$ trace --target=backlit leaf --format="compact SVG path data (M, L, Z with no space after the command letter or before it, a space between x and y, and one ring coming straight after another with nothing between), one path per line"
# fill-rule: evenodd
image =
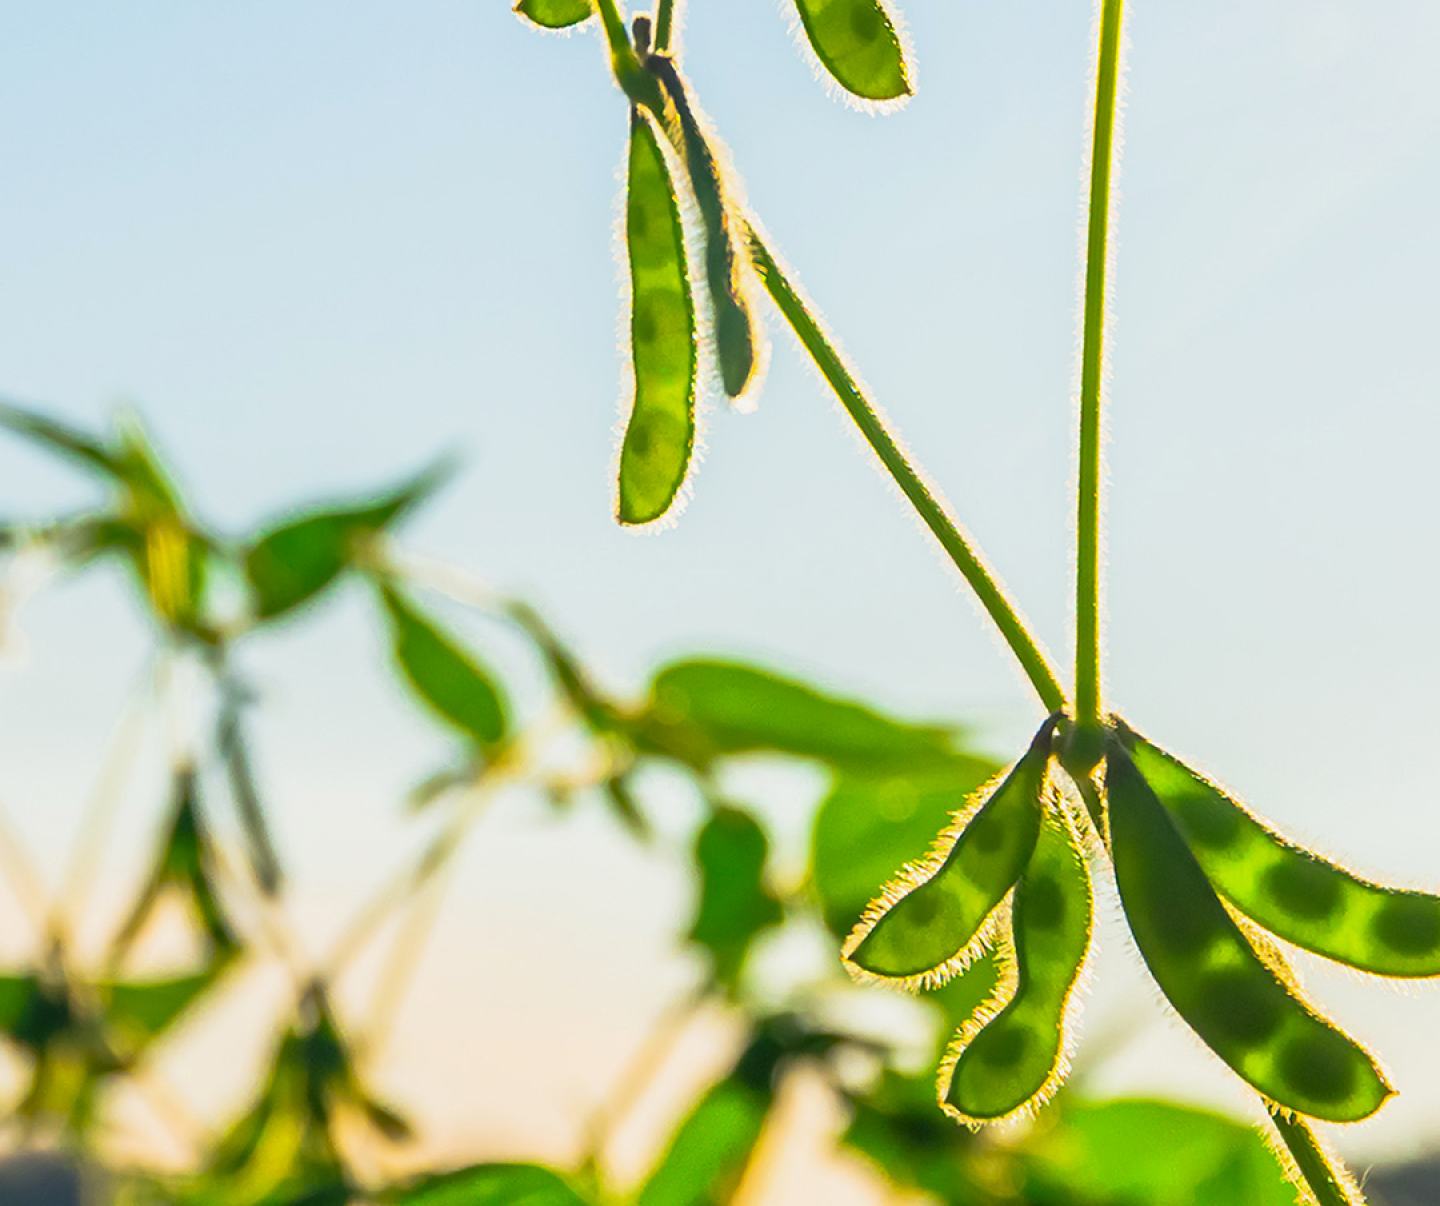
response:
M894 18L880 0L795 0L802 28L815 55L827 72L849 93L868 101L887 101L911 94L908 64Z
M803 683L749 665L715 659L694 659L667 664L653 678L647 718L651 723L647 733L662 751L702 767L722 756L770 752L820 760L833 766L874 772L903 768L909 773L958 758L953 728L896 721L863 705L823 693Z
M570 28L586 20L593 15L594 10L592 0L520 0L513 9L517 14L542 28L554 30Z
M508 709L497 682L475 657L447 635L390 586L381 587L381 596L391 627L395 660L406 680L431 710L475 744L486 749L499 745L508 734Z
M448 474L448 466L440 464L377 500L306 512L286 519L262 534L246 552L244 560L246 575L252 590L254 615L261 622L275 619L314 599L352 565L361 546L404 516L436 489Z
M749 814L729 806L716 807L696 838L694 856L700 883L696 914L687 938L709 954L713 978L720 984L733 987L756 936L782 919L784 911L764 883L768 841L763 829Z

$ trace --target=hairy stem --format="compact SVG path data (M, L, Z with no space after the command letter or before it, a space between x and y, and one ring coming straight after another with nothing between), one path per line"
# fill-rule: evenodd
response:
M1054 712L1065 707L1065 694L1050 663L975 546L903 450L827 336L813 312L782 271L754 227L746 227L752 260L771 297L878 459L977 596L981 604L1020 663L1046 710Z
M1077 718L1082 725L1094 725L1101 715L1099 557L1101 429L1110 197L1115 156L1114 137L1119 75L1123 0L1103 0L1100 24L1088 210L1081 374L1077 529L1075 693Z
M1270 1113L1271 1120L1291 1157L1304 1184L1317 1206L1364 1206L1365 1198L1338 1159L1325 1150L1309 1123L1303 1118L1272 1109Z
M656 9L653 38L655 51L662 54L670 51L672 45L675 21L674 16L677 5L676 0L658 0Z

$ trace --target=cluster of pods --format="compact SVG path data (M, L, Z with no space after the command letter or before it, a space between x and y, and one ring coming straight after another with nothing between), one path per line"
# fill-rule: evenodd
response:
M945 1111L970 1125L998 1120L1041 1106L1065 1075L1065 1015L1091 946L1094 906L1090 866L1100 849L1107 853L1124 914L1150 974L1178 1014L1215 1053L1274 1107L1326 1121L1352 1122L1372 1115L1393 1091L1371 1055L1305 1000L1274 938L1365 972L1394 977L1440 976L1440 896L1379 885L1285 839L1222 789L1114 717L1106 724L1100 765L1084 775L1085 807L1060 763L1069 724L1060 715L1047 720L1022 758L977 794L924 860L907 866L870 906L845 945L846 964L858 978L916 988L937 986L992 949L1008 969L991 998L959 1029L939 1073L938 1095Z
M751 287L755 273L747 221L713 134L696 106L671 50L671 31L645 15L635 17L629 36L637 65L654 83L649 104L631 103L624 228L630 295L628 330L633 391L619 456L616 512L621 524L644 525L665 517L683 495L694 458L697 395L702 377L702 349L707 353L725 397L738 406L753 394L764 356L763 333L757 321ZM872 105L896 103L911 93L911 71L896 17L878 0L795 0L796 26L819 68L851 98ZM595 15L593 0L520 0L516 12L548 30L573 28ZM687 239L686 214L694 216L695 235Z

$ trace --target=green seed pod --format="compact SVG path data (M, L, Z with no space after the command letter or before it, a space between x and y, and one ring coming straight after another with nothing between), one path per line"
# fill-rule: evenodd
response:
M1327 1121L1355 1121L1372 1115L1393 1091L1367 1052L1304 1002L1277 952L1262 954L1232 918L1149 783L1119 744L1113 742L1105 764L1112 860L1121 902L1138 947L1154 978L1175 1009L1217 1055L1258 1092L1280 1106Z
M873 102L893 101L911 94L910 72L896 22L881 0L796 0L798 15L808 43L822 67L848 93L863 100Z
M942 1109L958 1120L971 1125L999 1120L1043 1107L1066 1073L1064 1030L1067 1008L1089 950L1093 926L1093 897L1084 848L1066 813L1054 808L1046 814L1031 860L1015 889L1012 911L1014 955L1013 995L1000 1011L981 1009L960 1028L941 1066L938 1087Z
M664 155L651 123L632 109L625 227L631 286L631 339L634 397L619 458L617 515L622 524L645 524L660 518L670 509L683 487L694 446L697 357L694 314L679 207Z
M1000 905L1021 875L1035 847L1048 783L1051 725L1048 721L1024 757L1002 776L983 786L925 859L905 867L871 904L845 943L843 954L848 970L858 978L897 982L906 987L934 987L962 970L989 945Z
M1127 729L1121 735L1136 765L1165 806L1209 878L1232 905L1267 930L1300 947L1364 971L1396 977L1440 976L1440 897L1422 892L1394 889L1373 883L1286 840L1214 784L1176 759Z
M595 12L592 0L518 0L514 7L516 14L536 25L549 30L567 29L585 21Z
M731 400L741 399L756 380L761 358L761 337L751 307L732 203L721 167L677 68L668 56L658 53L647 55L646 68L661 82L673 107L689 179L703 231L705 280L711 311L715 351L724 391Z

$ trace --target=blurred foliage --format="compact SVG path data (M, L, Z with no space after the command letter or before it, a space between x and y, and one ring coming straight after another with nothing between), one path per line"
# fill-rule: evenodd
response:
M1294 1200L1255 1128L1161 1101L1092 1102L1064 1093L1041 1125L973 1135L938 1113L930 1068L953 1031L994 995L1001 971L991 957L919 1001L926 1059L892 1050L844 1019L858 994L838 965L776 997L753 955L782 928L847 934L878 881L924 851L952 811L997 770L963 727L907 720L763 667L707 656L662 665L636 699L607 692L538 613L519 601L494 597L488 607L548 673L571 736L586 749L575 770L558 774L483 652L469 646L420 600L438 585L406 570L386 541L392 526L434 491L441 470L342 506L299 506L254 534L226 535L202 524L136 423L99 437L5 405L0 425L74 464L101 487L104 501L79 514L4 525L0 544L13 559L43 552L69 572L115 562L130 576L165 657L191 657L211 675L220 705L196 748L176 748L169 800L159 801L154 855L98 966L73 950L63 925L40 937L35 964L0 974L0 1031L28 1066L27 1085L11 1112L12 1142L21 1148L59 1147L105 1160L104 1098L198 1005L225 988L229 968L275 947L286 897L244 718L259 701L236 673L236 650L253 634L317 611L332 584L346 576L367 580L398 679L436 730L438 750L461 748L420 794L454 823L402 876L403 892L376 896L379 913L405 908L451 859L474 813L461 805L499 780L530 785L536 803L605 808L634 839L657 846L641 771L653 763L689 778L703 810L692 839L673 851L694 870L695 906L675 927L697 970L695 998L680 1011L723 1009L745 1032L734 1059L682 1114L640 1184L612 1184L603 1142L575 1169L500 1162L445 1168L377 1184L363 1153L413 1143L403 1104L385 1102L369 1085L363 1049L331 1004L330 979L344 961L293 969L294 992L248 1106L211 1141L201 1162L180 1177L121 1168L112 1198L128 1205L323 1206L363 1200L405 1206L724 1203L765 1176L758 1154L786 1080L802 1067L821 1079L847 1110L839 1145L896 1186L948 1203L1277 1203ZM780 874L762 811L725 788L727 767L757 757L802 763L823 773L805 867ZM197 962L161 979L130 974L131 950L167 900L183 908L197 937ZM212 769L242 822L243 858L236 859L214 836Z

